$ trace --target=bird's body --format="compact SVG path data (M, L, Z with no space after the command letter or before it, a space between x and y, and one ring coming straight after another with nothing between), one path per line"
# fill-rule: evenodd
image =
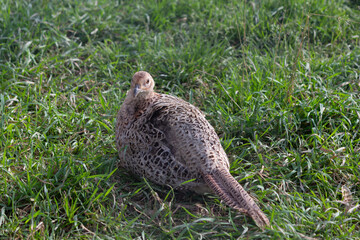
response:
M233 177L229 174L229 162L226 154L215 131L199 109L181 99L165 94L158 94L153 91L154 83L152 77L146 72L140 71L134 75L130 89L117 116L116 135L116 140L120 158L120 165L137 175L142 176L160 185L168 185L176 189L186 189L201 193L207 192L211 189L216 193L230 206L251 216L259 227L269 226L269 221L253 200Z

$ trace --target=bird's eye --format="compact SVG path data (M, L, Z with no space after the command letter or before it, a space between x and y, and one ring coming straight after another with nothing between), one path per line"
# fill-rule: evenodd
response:
M148 78L145 83L147 85L149 85L150 81Z

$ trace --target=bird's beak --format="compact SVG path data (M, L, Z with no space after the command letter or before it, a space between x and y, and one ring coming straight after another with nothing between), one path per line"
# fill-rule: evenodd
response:
M138 84L136 84L134 90L134 96L136 96L140 88L140 85Z

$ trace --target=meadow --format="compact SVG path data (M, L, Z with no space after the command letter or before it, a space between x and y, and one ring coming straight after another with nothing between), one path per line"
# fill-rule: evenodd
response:
M234 1L228 0L170 1L76 0L50 1L0 0L0 239L360 239L360 3L356 0L297 0ZM190 192L182 193L135 177L118 167L114 135L115 117L129 88L132 75L141 69L151 73L156 83L156 91L177 96L199 107L216 130L231 162L231 173L256 200L271 222L271 227L261 231L250 218L228 207L213 194L201 196Z

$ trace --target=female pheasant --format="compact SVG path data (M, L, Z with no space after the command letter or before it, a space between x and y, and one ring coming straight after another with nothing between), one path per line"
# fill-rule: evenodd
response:
M229 162L226 154L215 131L199 109L179 98L164 94L159 94L153 91L154 81L150 74L144 71L139 71L133 75L130 89L117 115L116 134L116 143L119 153L121 167L129 170L136 175L144 177L155 183L162 185L169 185L174 188L190 190L200 193L209 192L211 188L223 201L231 207L249 215L261 229L269 225L269 220L239 183L233 178L229 171Z

